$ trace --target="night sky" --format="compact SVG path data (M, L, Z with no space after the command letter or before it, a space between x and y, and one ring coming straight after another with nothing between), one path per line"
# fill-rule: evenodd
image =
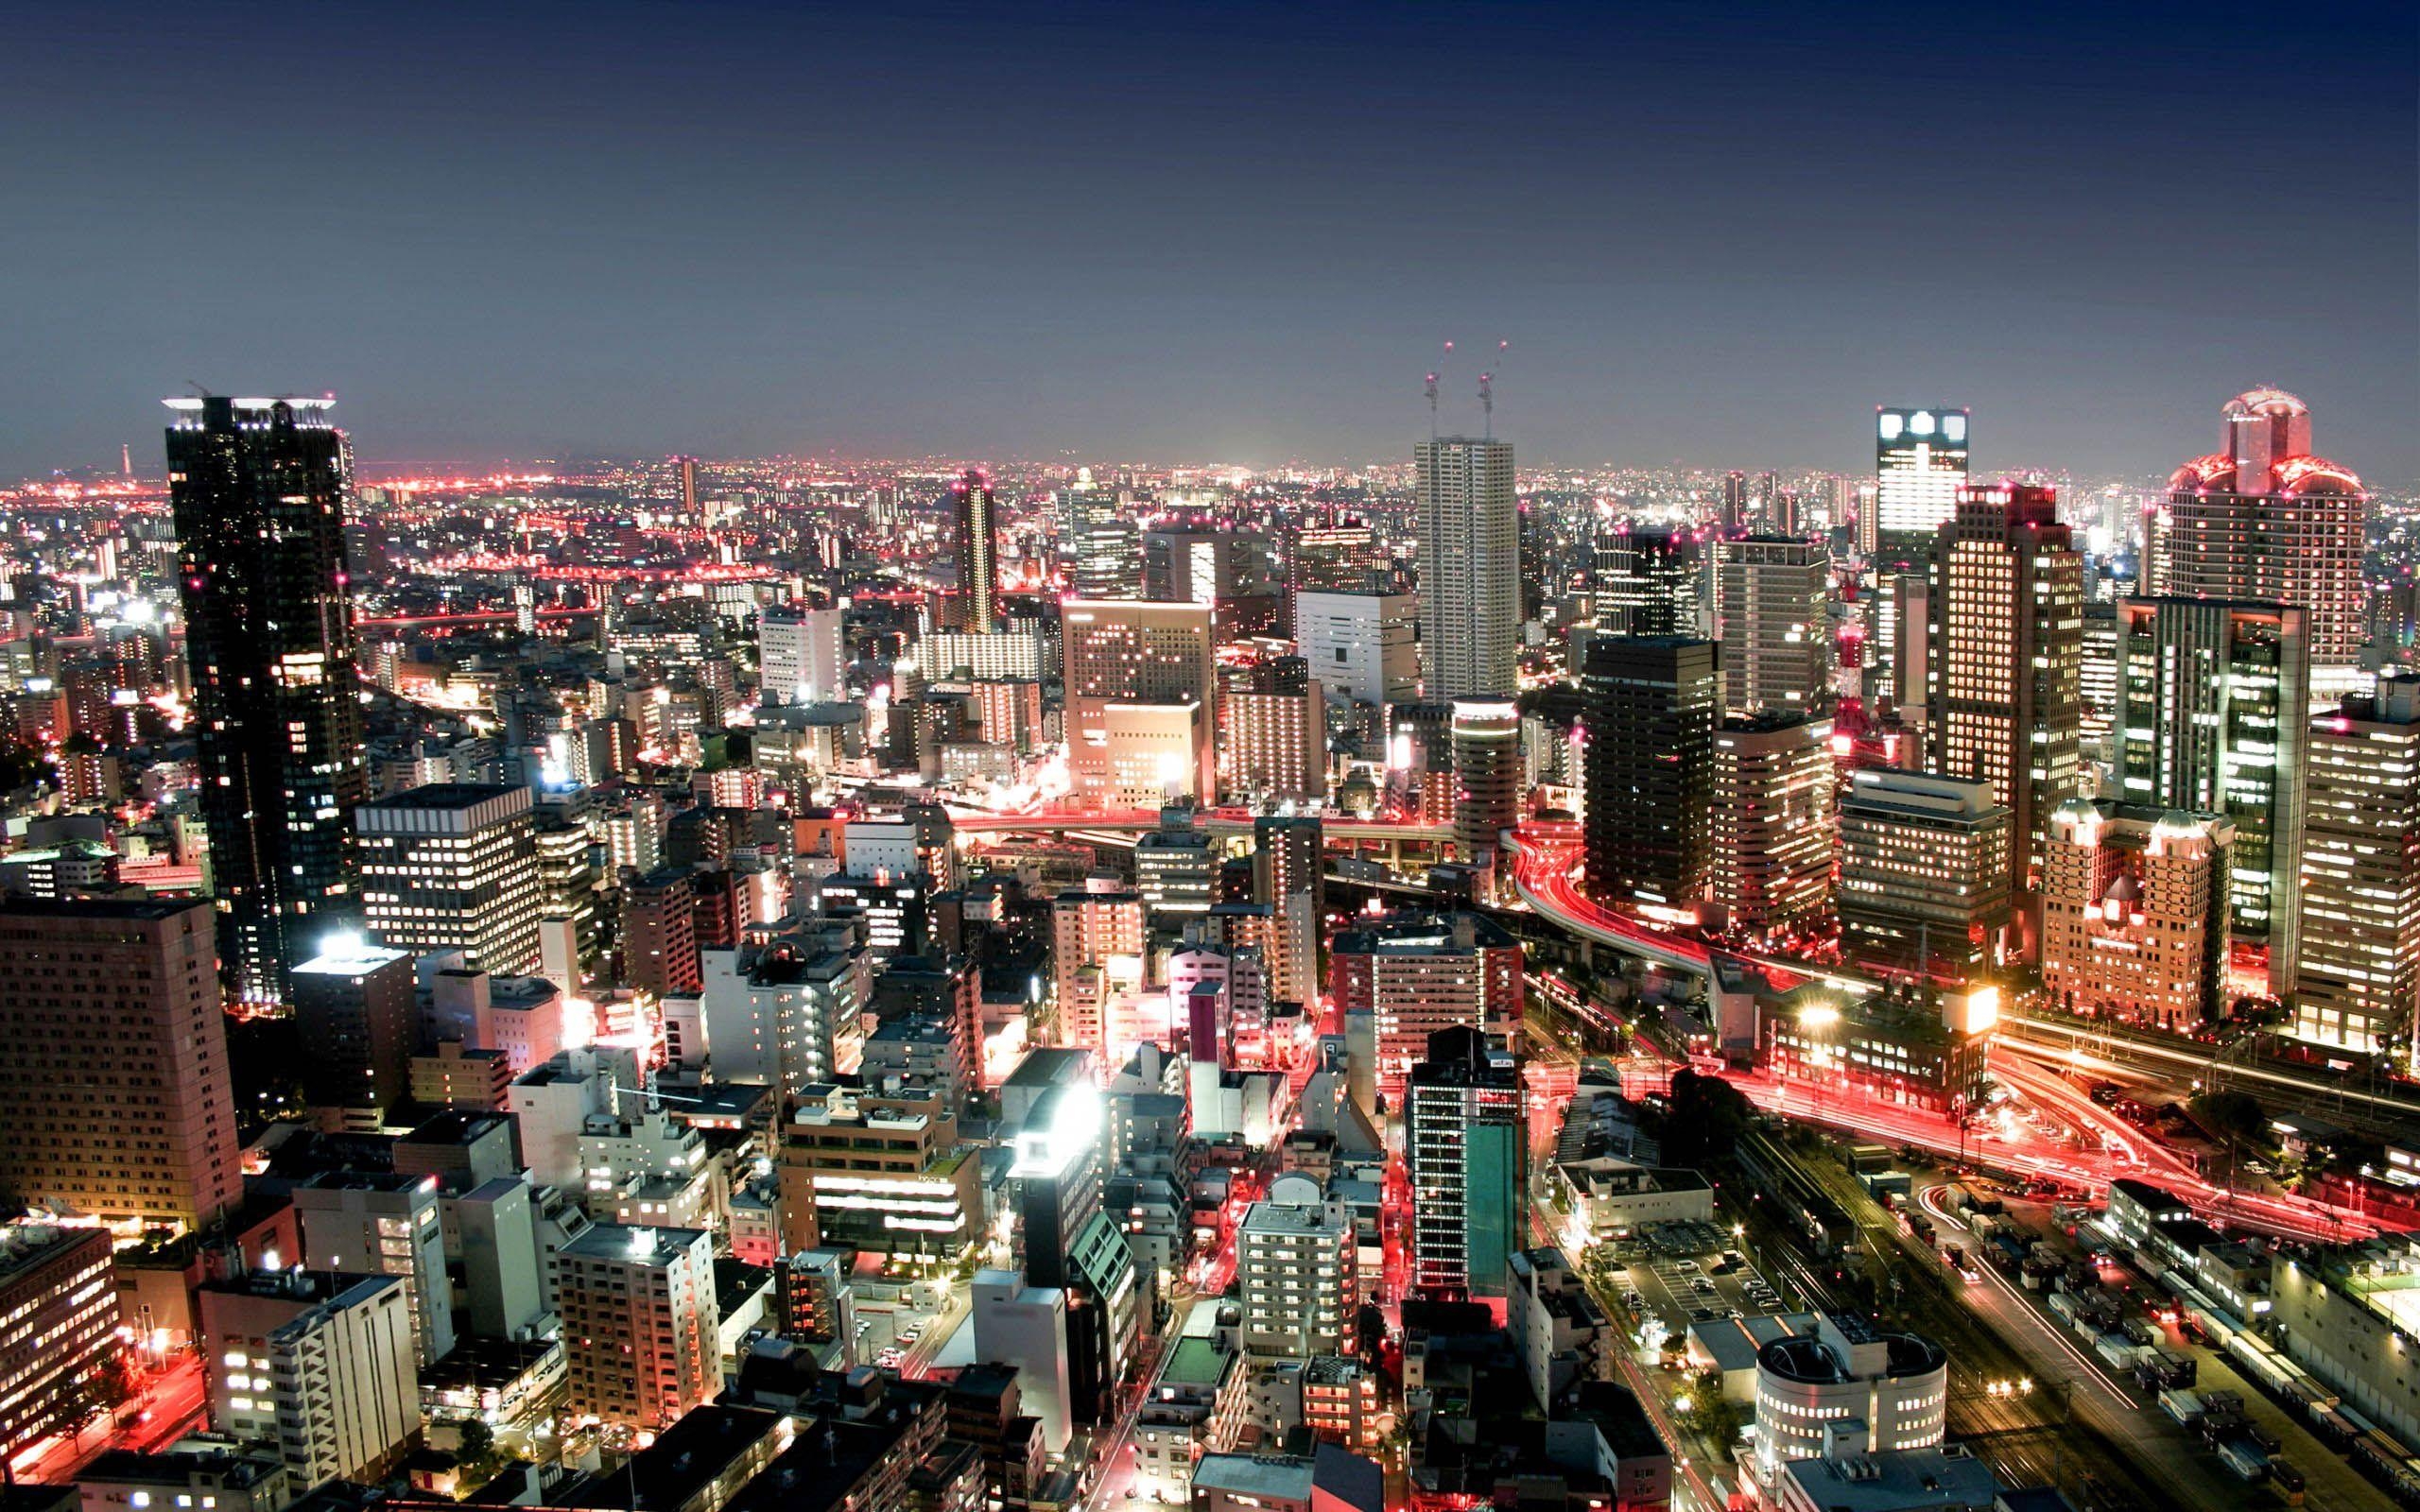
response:
M165 393L334 390L367 463L692 453L1236 461L1401 459L1427 425L1420 377L1450 335L1447 423L1477 424L1478 354L1510 339L1497 419L1527 462L1869 467L1871 406L1899 401L1973 405L1977 467L2150 472L2216 445L2218 405L2239 388L2273 383L2312 403L2320 449L2390 489L2420 478L2419 7L1715 6L824 7L691 3L527 6L190 4L10 6L0 66L0 477L135 457L156 472Z

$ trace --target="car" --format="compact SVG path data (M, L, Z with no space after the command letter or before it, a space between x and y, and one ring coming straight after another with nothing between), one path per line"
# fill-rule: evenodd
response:
M1693 1309L1690 1314L1693 1321L1703 1322L1716 1320L1717 1314L1712 1309L1704 1308Z

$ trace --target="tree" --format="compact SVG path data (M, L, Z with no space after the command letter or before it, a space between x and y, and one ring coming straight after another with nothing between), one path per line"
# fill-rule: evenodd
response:
M2194 1117L2219 1137L2258 1143L2268 1130L2267 1117L2259 1103L2248 1094L2234 1091L2201 1092L2187 1105Z
M1685 1068L1673 1074L1667 1118L1661 1135L1663 1158L1668 1165L1702 1166L1725 1158L1750 1127L1754 1110L1744 1095L1726 1081Z
M481 1462L492 1452L494 1443L493 1431L484 1418L475 1417L459 1422L458 1458L465 1465Z

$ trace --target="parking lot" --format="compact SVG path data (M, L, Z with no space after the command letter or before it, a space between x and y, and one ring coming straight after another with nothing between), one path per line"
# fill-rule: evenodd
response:
M1613 1277L1625 1303L1644 1326L1650 1318L1660 1320L1665 1336L1678 1340L1691 1324L1726 1316L1755 1315L1784 1311L1785 1299L1761 1274L1730 1230L1706 1222L1661 1226L1614 1244L1614 1258L1621 1269Z

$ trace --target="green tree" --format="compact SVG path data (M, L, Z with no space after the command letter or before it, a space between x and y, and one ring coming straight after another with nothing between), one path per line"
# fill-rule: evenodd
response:
M492 1427L482 1418L474 1417L461 1421L458 1426L458 1458L464 1466L483 1462L493 1451L494 1435Z

